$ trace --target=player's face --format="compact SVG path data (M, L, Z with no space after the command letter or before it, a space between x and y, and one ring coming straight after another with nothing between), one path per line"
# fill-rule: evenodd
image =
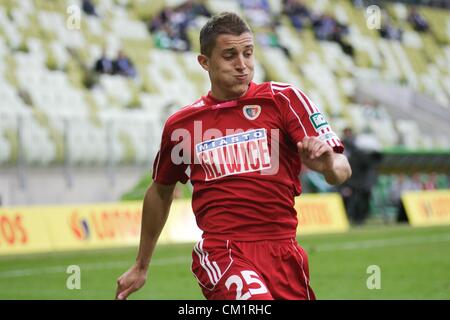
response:
M208 71L211 83L212 96L220 100L227 100L239 98L246 93L249 84L252 80L254 75L254 50L253 37L251 33L245 33L239 36L224 34L217 37L215 46L212 51L211 56L207 57L203 55L199 56L199 61L203 68Z

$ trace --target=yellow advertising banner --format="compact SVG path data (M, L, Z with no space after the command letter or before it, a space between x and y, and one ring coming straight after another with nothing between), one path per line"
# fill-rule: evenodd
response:
M409 223L413 226L433 226L450 224L450 190L436 190L434 191L427 191L405 192L402 196L402 200L405 208Z
M45 216L45 210L17 207L13 209L0 208L0 254L21 253L26 253L44 251L50 251L52 247L49 236L48 235L47 220Z
M298 223L297 234L330 233L341 232L345 232L349 230L349 224L343 202L341 196L336 193L327 193L325 194L304 194L296 198L295 206L298 217Z
M141 210L142 202L130 202L128 203L106 204L71 206L50 206L34 207L0 208L0 254L11 254L20 253L43 252L62 250L115 247L138 244L140 234Z
M11 254L58 251L136 246L139 244L141 219L142 201L132 202L88 205L0 208L0 254ZM298 213L299 222L298 233L302 234L346 231L349 227L342 201L339 194L322 194L318 195L303 195L296 199L296 209ZM174 200L168 219L159 239L159 243L194 242L201 238L201 232L197 227L191 205L191 200Z
M135 245L138 241L140 236L141 208L142 204L138 202L88 205L69 207L49 207L47 212L51 219L46 220L49 227L51 240L56 250L92 248L119 247L129 245Z
M201 238L202 232L197 226L191 204L191 199L178 199L173 201L168 219L157 243L169 243L192 242L198 242Z

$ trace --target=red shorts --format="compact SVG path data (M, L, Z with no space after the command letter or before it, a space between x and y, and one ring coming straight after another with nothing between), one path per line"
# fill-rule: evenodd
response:
M195 245L192 255L192 272L197 279L205 297L209 300L271 300L275 299L298 300L312 300L316 298L309 284L309 271L307 254L295 239L289 239L253 242L211 239L202 240Z

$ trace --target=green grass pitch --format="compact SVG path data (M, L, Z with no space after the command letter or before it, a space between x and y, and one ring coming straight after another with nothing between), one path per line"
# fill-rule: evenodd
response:
M407 226L371 226L352 229L349 233L343 234L300 236L299 241L309 254L311 274L311 284L319 299L450 299L450 226L427 228L414 228ZM0 299L114 299L117 277L129 267L135 258L136 248L87 251L0 257ZM138 292L132 295L129 299L204 299L190 269L190 260L192 244L162 245L157 247L146 285ZM81 289L68 290L65 283L70 275L65 272L69 265L79 265L81 272ZM381 276L380 289L368 289L367 280L372 274L367 272L367 268L373 264L380 268Z

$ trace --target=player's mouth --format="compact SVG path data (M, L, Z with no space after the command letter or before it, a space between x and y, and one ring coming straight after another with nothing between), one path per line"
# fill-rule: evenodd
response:
M248 75L247 74L243 75L238 75L234 77L240 81L245 81L247 79Z

